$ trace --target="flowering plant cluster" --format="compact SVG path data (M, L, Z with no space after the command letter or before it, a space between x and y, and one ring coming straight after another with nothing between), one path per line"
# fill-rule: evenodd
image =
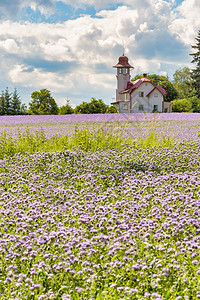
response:
M75 299L194 299L200 298L200 175L200 141L197 137L196 141L178 142L171 147L152 147L138 148L128 145L118 148L99 149L95 152L78 149L68 150L52 153L18 154L0 160L0 299L18 300L25 299L60 299L64 300Z

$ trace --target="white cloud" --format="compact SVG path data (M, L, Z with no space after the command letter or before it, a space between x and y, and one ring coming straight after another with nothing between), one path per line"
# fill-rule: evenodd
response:
M35 12L38 9L43 14L49 15L54 12L55 7L54 2L53 0L32 0L30 4L31 10L32 8ZM27 5L27 1L23 1L23 6L26 7Z
M149 60L137 59L136 61L135 59L134 65L135 69L135 73L152 73L152 69L154 73L160 73L161 63L159 61L153 60Z
M48 42L44 41L46 42L41 43L41 49L44 55L44 58L48 60L55 61L53 60L62 61L67 59L67 61L73 61L73 55L70 49L68 41L64 38L61 38L56 41Z
M19 48L17 44L14 39L8 39L0 41L0 49L1 49L8 53L13 54L17 54L19 52Z
M22 84L26 87L30 87L37 86L37 89L47 88L55 92L65 92L70 91L75 96L80 94L80 90L83 94L90 89L94 92L98 92L103 85L105 89L112 89L115 82L115 77L111 74L101 74L90 72L90 68L85 68L78 70L75 74L73 73L62 75L50 72L45 72L38 68L32 69L25 65L15 65L9 72L9 76L13 83L18 84Z
M41 11L41 13L45 14L49 15L48 14L52 13L55 7L54 0L34 0L30 1L24 0L12 0L10 1L0 0L0 16L6 18L11 18L16 17L22 8L30 6L33 10L37 10L37 9Z
M146 32L153 32L155 39L158 32L152 29L152 16L148 22L140 15L138 10L133 10L124 6L112 11L102 11L96 15L102 18L92 18L88 16L81 17L75 20L71 20L61 24L35 24L27 23L23 24L7 21L0 24L0 35L7 38L8 41L15 43L14 49L20 53L21 60L26 59L26 62L34 57L42 60L62 62L77 62L81 68L89 65L91 72L95 65L102 64L109 66L113 65L119 54L122 54L122 48L124 44L128 54L141 44L143 40L142 35ZM134 41L137 37L137 42Z
M177 8L177 17L172 23L169 27L172 33L176 34L185 44L190 45L194 43L194 40L200 27L200 17L199 19L200 13L200 1L198 0L184 0L181 5Z
M44 72L41 70L36 68L32 69L31 70L29 66L16 64L9 72L9 75L13 83L18 84L22 84L26 87L30 87L37 86L38 89L44 88L44 87L55 91L59 91L60 89L64 89L65 81L66 78L57 74L50 72ZM70 88L74 88L74 85L72 81L67 78L68 86Z

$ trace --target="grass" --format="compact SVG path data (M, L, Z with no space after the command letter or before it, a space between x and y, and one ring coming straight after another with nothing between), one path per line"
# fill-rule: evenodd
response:
M94 131L92 129L82 128L76 126L73 134L69 135L57 134L47 139L43 128L32 131L27 127L25 131L18 129L17 135L13 138L12 134L5 131L0 135L0 158L2 159L8 156L12 156L18 153L24 154L28 153L32 154L38 152L51 152L62 151L67 149L70 150L75 148L87 151L91 151L95 152L99 149L117 149L121 148L125 145L134 146L137 148L156 147L170 147L174 145L173 139L162 134L161 138L152 130L144 137L137 137L123 135L120 127L112 128L101 128Z

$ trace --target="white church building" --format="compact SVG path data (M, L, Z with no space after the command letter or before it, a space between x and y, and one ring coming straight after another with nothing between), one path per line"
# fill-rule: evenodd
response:
M110 104L116 107L119 113L136 113L149 112L147 113L156 112L171 112L171 103L163 101L166 94L165 89L158 85L154 85L152 81L147 78L147 74L143 74L143 78L139 79L135 81L130 81L131 76L130 73L130 69L133 68L129 63L127 57L123 55L119 57L119 63L113 67L117 69L117 82L116 97L116 101Z

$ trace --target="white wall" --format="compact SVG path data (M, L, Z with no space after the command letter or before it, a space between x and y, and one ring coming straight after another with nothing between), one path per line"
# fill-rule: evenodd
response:
M116 74L117 79L117 83L116 96L116 100L122 99L120 94L118 93L126 89L127 88L127 84L130 80L130 74L128 73L121 73L120 75L119 70L119 68L117 68L117 76ZM123 70L124 72L124 67Z
M154 105L157 105L158 107L158 112L162 112L162 108L163 96L157 89L154 90L149 97L146 97L146 96L154 87L151 83L147 82L143 82L135 91L134 90L131 96L132 99L131 104L131 112L144 112L142 111L151 112L149 113L153 112ZM144 97L140 97L139 94L140 92L144 92ZM143 111L141 110L139 110L139 105L143 105ZM156 92L158 95L158 97L153 96Z
M119 112L122 113L130 113L130 101L123 101L119 102ZM126 105L127 109L125 107Z

